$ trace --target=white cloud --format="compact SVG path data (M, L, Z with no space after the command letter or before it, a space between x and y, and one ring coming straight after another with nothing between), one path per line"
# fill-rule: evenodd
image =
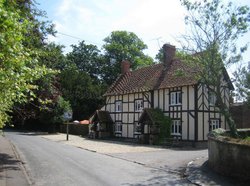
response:
M71 35L72 37L66 36L58 33L56 38L49 38L52 40L60 43L66 46L66 51L68 52L71 44L77 44L79 40L84 40L88 43L94 44L101 48L103 41L102 40L115 30L123 30L132 31L148 45L148 49L146 52L153 58L165 41L175 45L178 47L177 37L184 33L185 29L184 20L184 13L185 11L178 0L173 1L159 0L81 0L58 0L57 2L58 6L54 8L49 19L52 19L56 26L56 30L60 33ZM51 3L51 1L46 1L46 3Z
M127 30L135 32L138 36L142 38L144 42L148 45L149 48L148 53L153 57L158 52L159 46L166 42L169 42L174 45L178 44L174 38L184 32L183 14L183 10L178 1L150 0L146 0L144 1L139 1L142 2L135 5L128 13L124 15L122 19L116 21L116 22L113 26L113 30L116 30L120 28L127 29Z

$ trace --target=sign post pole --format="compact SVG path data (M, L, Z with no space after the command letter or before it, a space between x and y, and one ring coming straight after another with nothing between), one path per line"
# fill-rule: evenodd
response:
M72 111L67 111L69 112L65 112L63 115L63 117L66 122L66 139L68 142L69 138L69 122L72 118Z
M69 138L69 122L67 122L66 125L67 125L66 128L66 134L67 132L66 139L68 142Z

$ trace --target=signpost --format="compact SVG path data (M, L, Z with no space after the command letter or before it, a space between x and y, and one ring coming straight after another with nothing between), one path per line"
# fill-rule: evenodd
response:
M66 134L67 132L66 136L66 139L68 142L69 138L69 120L73 119L72 118L72 111L68 111L64 113L63 116L63 117L66 122L66 126L67 124L66 129Z

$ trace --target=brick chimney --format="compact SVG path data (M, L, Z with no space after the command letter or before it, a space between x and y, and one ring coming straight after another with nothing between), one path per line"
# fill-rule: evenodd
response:
M167 68L169 68L171 64L173 59L175 56L176 49L175 46L168 44L164 44L163 47L163 57L164 55L163 60L164 66Z
M126 60L125 60L121 62L121 73L124 74L130 71L130 62Z

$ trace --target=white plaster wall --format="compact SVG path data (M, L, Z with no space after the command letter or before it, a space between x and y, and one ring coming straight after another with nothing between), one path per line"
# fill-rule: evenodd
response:
M134 136L134 125L130 125L132 124L128 125L129 132L128 135L129 138L133 138Z
M167 89L165 89L165 106L164 110L167 111L169 110L169 90Z
M128 130L127 124L123 124L122 127L122 137L127 137L127 132L128 134L127 128Z
M182 120L182 139L184 140L188 140L187 137L188 128L187 127L187 114L185 113L183 113Z
M156 89L154 92L154 107L157 108L159 107L158 102L158 91Z
M122 117L122 123L128 123L128 116L127 118L128 114L123 114Z
M195 121L193 117L189 117L189 140L194 140L195 138L195 130L194 132L195 125Z
M162 88L160 91L159 89L159 103L158 107L163 110L163 102L164 104L163 93L164 93Z
M126 94L124 95L123 96L123 102L128 102L128 98L129 96L130 95Z

